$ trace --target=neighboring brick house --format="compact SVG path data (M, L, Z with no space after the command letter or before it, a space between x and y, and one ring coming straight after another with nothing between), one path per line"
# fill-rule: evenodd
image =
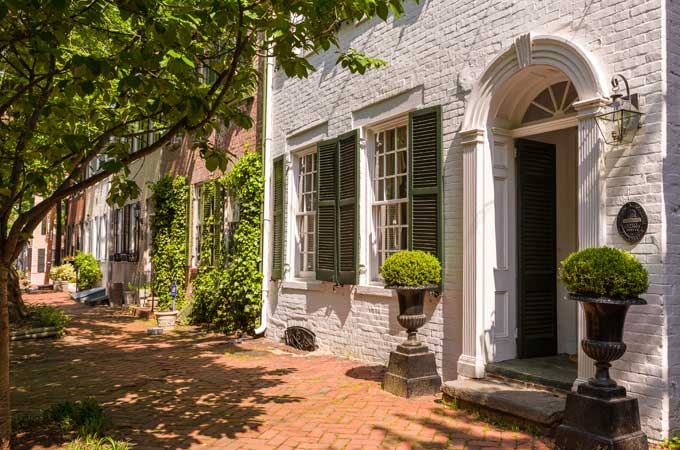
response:
M198 257L197 235L200 185L209 179L220 177L223 173L218 170L212 173L207 169L198 149L192 148L187 137L177 136L172 143L132 164L130 168L130 178L136 182L141 191L138 198L129 200L123 207L109 206L106 201L109 190L110 180L106 180L69 199L64 241L65 255L72 255L78 250L93 254L100 263L103 274L102 286L116 287L113 296L119 296L129 283L137 286L151 280L153 268L151 262L150 247L151 239L150 222L152 213L152 192L149 185L167 174L185 176L191 187L191 206L189 212L189 249L188 262L192 275L196 272ZM248 99L243 106L253 120L254 126L247 131L234 126L219 128L208 138L214 146L227 150L232 156L232 165L245 151L257 151L261 144L260 136L262 124L262 86L252 98ZM158 137L152 133L130 139L133 150L146 142L150 143ZM90 173L98 171L98 161L94 161L89 169ZM227 204L228 215L234 209ZM226 220L234 219L229 215Z
M578 248L606 245L624 248L636 254L650 272L649 305L631 309L626 326L627 354L614 364L613 376L640 402L643 428L654 440L663 438L680 426L680 335L675 330L680 322L680 43L680 3L669 1L566 2L562 1L462 2L432 0L416 4L407 1L403 17L346 24L339 31L339 43L387 60L387 67L357 77L335 65L337 55L332 51L308 55L317 70L306 79L291 79L279 70L273 76L271 96L271 149L266 206L272 229L266 233L265 279L270 279L267 336L280 339L288 327L298 325L313 330L320 348L375 364L384 362L405 334L396 321L396 297L382 286L377 268L388 254L403 248L424 248L439 255L444 266L443 291L439 297L430 296L426 303L428 322L418 333L434 352L442 379L485 377L486 364L521 357L561 353L578 355L578 383L591 375L594 369L577 345L585 327L576 305L561 300L565 290L556 279L556 262ZM609 103L611 76L622 73L639 96L644 121L632 145L612 146L605 144L594 117ZM621 206L633 200L644 206L650 223L645 237L638 244L629 244L617 234L616 216ZM541 267L551 271L551 308L542 310L516 282L529 283L528 254ZM537 186L517 168L530 168L552 176ZM554 227L550 240L518 239L519 227L533 235ZM531 340L545 332L551 336L545 347Z
M31 239L25 247L17 261L17 268L23 271L24 275L29 281L31 286L37 286L44 285L49 283L49 271L52 265L54 255L55 229L55 211L53 208L34 231ZM35 202L41 201L40 197L36 197Z

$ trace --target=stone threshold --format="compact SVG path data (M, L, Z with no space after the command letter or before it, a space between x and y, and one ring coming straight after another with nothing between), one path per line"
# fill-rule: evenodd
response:
M563 394L540 389L511 384L489 379L461 379L447 382L441 387L445 401L453 402L463 409L477 411L481 414L495 418L524 427L536 428L543 432L550 432L562 422L564 414L566 399Z
M521 383L531 387L559 392L566 394L571 391L577 376L577 364L571 361L564 355L557 356L509 360L500 362L488 363L485 368L487 377L514 383Z

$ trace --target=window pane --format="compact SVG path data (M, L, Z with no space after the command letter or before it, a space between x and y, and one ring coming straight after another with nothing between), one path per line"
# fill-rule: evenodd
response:
M386 175L390 176L395 174L395 153L391 153L387 155L387 159L386 166L387 171Z
M397 162L397 173L400 174L405 174L407 171L407 152L405 151L400 151L399 153L398 151Z
M407 142L407 126L401 126L377 134L373 174L374 201L379 203L373 205L374 240L376 265L373 275L377 277L379 267L389 255L399 250L406 248L408 227L407 219L408 201L408 165Z
M407 196L407 177L405 176L399 176L401 177L397 177L398 189L398 197L401 198L406 198Z
M397 148L405 148L406 146L406 126L402 126L397 129Z
M395 179L393 178L389 178L386 180L387 186L387 195L386 199L390 200L395 198Z
M310 272L314 270L314 244L315 222L315 207L316 169L315 165L316 161L316 154L312 153L299 158L298 174L298 194L299 202L297 214L297 222L298 242L296 246L298 251L297 262L297 272Z
M306 194L305 209L305 211L314 211L314 206L313 202L314 198L314 194L312 193L308 193L310 194Z
M395 131L396 130L392 129L386 132L386 139L385 150L386 152L395 150Z

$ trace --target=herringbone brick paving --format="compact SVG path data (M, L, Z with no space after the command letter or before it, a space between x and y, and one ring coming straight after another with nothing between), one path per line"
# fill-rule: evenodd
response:
M306 355L265 339L234 341L221 335L201 333L190 326L162 336L146 336L148 322L137 320L116 309L105 307L90 308L74 303L64 294L26 295L26 301L58 305L74 316L67 335L61 340L40 340L12 344L12 406L15 411L36 410L62 400L96 397L111 415L114 427L110 434L130 441L138 449L392 449L427 448L442 449L548 449L544 441L527 434L505 430L487 424L464 412L444 407L433 397L406 400L383 392L380 388L383 367L368 367L356 362L327 355ZM19 448L45 448L49 442L19 442Z

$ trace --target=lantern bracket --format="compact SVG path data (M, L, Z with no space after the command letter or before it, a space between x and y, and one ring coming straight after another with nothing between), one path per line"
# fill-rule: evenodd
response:
M626 78L621 74L616 74L611 78L612 92L611 98L613 102L619 99L628 100L635 108L639 109L639 95L636 93L631 95L630 92L629 85ZM619 93L620 86L620 82L619 80L623 81L624 87L625 85L626 94L625 96Z

